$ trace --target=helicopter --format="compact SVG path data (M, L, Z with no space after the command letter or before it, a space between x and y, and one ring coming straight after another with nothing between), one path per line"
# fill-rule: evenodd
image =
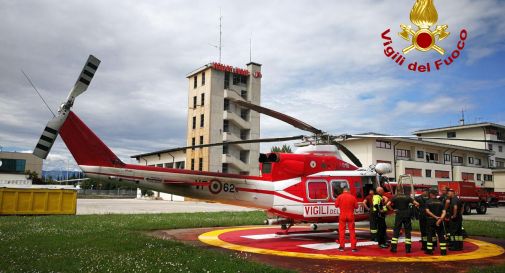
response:
M238 105L278 119L312 134L287 137L254 139L197 145L170 149L174 151L231 144L301 140L295 153L275 153L260 154L258 162L261 174L257 176L177 169L123 163L94 132L71 110L76 98L87 90L101 62L98 58L90 55L65 101L60 107L57 114L47 123L33 152L35 156L45 160L59 134L77 163L87 177L100 180L117 181L136 187L174 194L186 197L264 210L267 215L266 224L279 225L287 233L290 227L298 223L312 223L313 230L328 224L338 223L339 209L334 206L335 198L346 188L362 202L368 191L384 184L387 179L384 175L391 172L391 166L384 163L363 167L358 158L341 143L350 138L357 137L368 137L364 135L331 135L302 121L271 109L244 101L232 101ZM368 220L369 215L361 203L355 212L356 221ZM352 162L344 161L343 154Z

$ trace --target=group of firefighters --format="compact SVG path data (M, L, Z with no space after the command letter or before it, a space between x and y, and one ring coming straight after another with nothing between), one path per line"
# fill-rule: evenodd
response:
M384 195L385 191L383 187L378 187L371 190L363 202L364 207L370 212L370 232L373 241L377 242L380 248L390 248L391 252L396 253L401 229L403 227L405 239L405 253L411 253L411 242L412 219L418 219L421 233L422 247L426 254L432 255L438 243L441 255L447 255L447 250L454 251L463 251L463 235L462 214L463 210L462 203L453 190L445 187L440 195L436 190L425 189L422 194L414 198L400 190L390 200ZM352 252L357 252L354 219L354 209L358 208L357 198L345 188L343 193L338 196L335 205L340 208L339 225L339 250L344 251L346 223L349 229ZM389 246L386 232L387 228L385 219L388 211L395 211L395 221L393 229L393 236Z

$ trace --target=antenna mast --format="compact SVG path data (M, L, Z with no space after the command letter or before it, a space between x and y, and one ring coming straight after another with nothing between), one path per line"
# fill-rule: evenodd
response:
M222 20L221 9L220 9L219 26L219 44L218 48L219 50L219 63L221 63L222 51Z

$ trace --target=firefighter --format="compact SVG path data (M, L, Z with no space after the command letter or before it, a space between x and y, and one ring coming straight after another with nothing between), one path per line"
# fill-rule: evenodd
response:
M415 198L416 202L418 202L419 206L417 207L418 211L419 229L420 227L422 245L421 250L426 250L427 238L427 216L425 211L426 207L426 203L429 199L429 193L430 189L426 187L423 191L423 193Z
M444 220L446 213L444 207L444 203L440 200L436 198L437 194L437 191L430 191L430 198L427 202L425 211L428 218L427 221L428 226L427 233L427 240L428 238L426 254L433 255L433 250L434 242L433 238L438 238L440 249L441 255L446 255L447 251L446 242L442 223Z
M463 250L463 246L462 213L462 203L460 199L456 195L454 189L449 189L448 194L448 198L450 201L448 212L449 216L450 214L449 220L450 238L451 244L449 250L454 251L459 251Z
M357 252L357 241L355 233L355 220L354 213L358 206L358 202L355 196L349 193L349 188L345 187L343 189L343 193L338 196L335 202L335 207L340 208L339 223L339 250L342 251L344 250L345 242L345 237L346 223L349 230L351 245L352 252Z
M391 241L391 247L390 251L396 254L400 231L403 225L405 235L405 247L406 253L411 253L411 232L412 228L411 221L411 205L419 206L419 203L409 196L404 193L403 189L400 186L396 195L392 199L388 201L387 206L390 209L394 210L396 214L393 232L393 237Z
M369 194L366 196L364 201L362 202L365 208L365 209L369 211L369 217L370 229L371 241L377 242L377 226L375 221L375 217L373 215L373 210L372 212L373 204L373 197L375 193L374 189L370 189Z
M387 209L385 205L386 201L387 203L387 198L383 196L384 194L384 190L381 186L376 189L376 193L373 197L373 207L372 209L375 220L377 227L377 241L380 248L388 248L387 240L387 236L386 232L387 228L385 220Z

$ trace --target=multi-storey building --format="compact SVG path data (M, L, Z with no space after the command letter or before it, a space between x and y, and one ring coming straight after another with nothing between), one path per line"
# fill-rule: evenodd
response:
M494 140L505 141L505 126L499 124L487 122L468 124L464 124L463 119L461 125L430 129L426 129L415 131L414 134L420 137L428 137L441 138L430 140L432 141L442 143L450 143L462 146L471 147L481 149L485 149L491 152L488 163L493 173L493 178L495 187L495 191L505 192L505 144L486 142L490 140ZM461 141L456 139L468 139L481 140L481 142Z
M261 85L261 65L253 62L247 64L247 69L242 69L217 63L210 63L188 74L188 111L187 146L212 143L252 139L260 137L260 118L258 113L245 108L240 107L233 102L237 100L244 100L260 105ZM259 154L259 143L237 144L187 150L186 165L187 169L195 170L255 175L259 174L259 165L257 161Z
M376 138L356 139L352 139L346 140L343 144L351 150L360 160L364 166L380 163L390 163L393 167L393 173L390 175L396 179L403 174L411 174L416 184L421 184L434 185L439 181L448 181L452 180L457 181L466 180L475 182L478 187L494 188L492 172L488 165L488 158L493 153L487 150L428 141L414 140L399 138L382 138L378 134Z

